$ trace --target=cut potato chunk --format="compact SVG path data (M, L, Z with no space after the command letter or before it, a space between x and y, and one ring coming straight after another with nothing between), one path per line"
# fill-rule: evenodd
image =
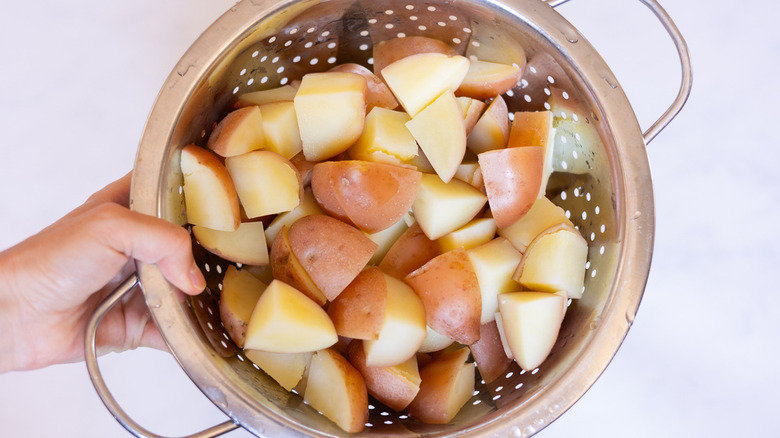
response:
M288 101L292 102L298 89L289 85L285 85L280 87L252 92L247 93L240 95L236 104L238 107L257 106L278 102Z
M233 110L220 121L210 135L207 143L207 147L223 157L238 155L265 147L265 138L263 128L263 122L260 109L254 106Z
M383 273L387 297L383 324L377 340L364 340L364 348L367 366L376 367L388 367L398 365L413 357L421 345L427 334L426 329L426 312L421 300L410 287L401 281Z
M468 149L477 154L506 147L510 132L510 123L508 117L508 110L504 99L500 96L496 96L477 122L466 140Z
M362 132L366 108L366 98L367 86L365 78L355 73L335 72L311 73L304 76L294 100L294 106L298 121L302 143L303 153L308 161L319 161L333 157L346 150L355 142Z
M437 175L423 174L417 196L412 207L415 218L423 231L429 239L434 240L438 239L449 233L454 231L470 222L483 208L487 200L486 196L469 184L454 178L448 183L444 183Z
M506 343L511 351L514 359L522 369L530 371L538 367L547 357L551 351L557 338L563 318L561 309L565 309L566 300L562 296L550 293L530 291L531 292L513 292L499 295L499 308Z
M475 99L488 99L502 94L513 88L519 81L523 72L518 66L506 64L476 60L472 60L467 73L463 81L457 91L458 95L471 97Z
M469 68L469 59L458 55L450 56L439 53L421 53L402 58L381 70L382 76L407 113L413 118L424 108L430 104L446 91L454 91L459 87Z
M221 320L228 334L238 347L243 347L246 338L247 326L254 308L261 295L266 288L266 284L262 282L246 271L237 269L234 265L229 265L222 282L222 290L220 296L219 307Z
M487 105L483 101L464 96L456 97L463 113L464 119L464 124L467 137L468 137L481 116Z
M184 147L181 152L180 163L183 175L183 191L185 200L187 221L191 224L224 231L235 231L240 223L240 210L238 197L235 186L226 168L218 158L207 150L193 144Z
M250 265L267 265L269 261L268 248L262 222L247 222L241 223L235 231L226 231L214 230L196 225L192 227L192 233L201 245L210 252L229 261Z
M551 292L566 291L569 298L577 299L582 297L588 250L587 241L573 228L561 223L543 232L532 241L514 275L514 279L524 286L530 289Z
M374 107L366 117L363 132L354 145L349 148L348 153L352 159L395 164L402 164L418 155L418 146L416 141L405 125L411 118L404 112L394 111L378 107Z
M504 228L514 223L524 216L538 197L542 178L543 148L535 146L516 147L484 152L478 155L479 162L491 211L498 228Z
M434 258L417 270L408 275L405 280L415 291L424 304L427 325L437 332L467 346L479 339L479 330L482 304L478 280L467 252L461 248L443 254Z
M533 239L543 231L555 225L563 223L573 227L573 225L566 216L564 210L545 197L541 197L536 200L526 214L517 221L507 227L497 230L498 234L511 242L513 246L521 252L525 252L528 246Z
M451 90L446 90L429 105L422 109L405 125L416 141L435 171L444 182L448 182L452 179L464 157L466 149L466 138L465 123L460 106Z
M270 252L270 264L274 278L282 281L296 288L318 304L323 306L327 301L327 299L319 287L312 279L301 263L292 251L289 239L289 230L287 226L283 226L274 240Z
M462 227L438 239L442 253L459 248L468 249L476 247L491 241L495 237L496 231L496 226L493 218L478 218L471 221Z
M414 355L401 364L389 367L373 367L367 366L365 353L361 342L352 342L348 348L348 357L350 361L364 378L367 387L368 393L387 406L397 411L401 411L408 406L418 393L421 381L416 356Z
M279 353L300 353L320 350L334 345L338 339L335 328L327 314L320 306L295 288L278 280L274 280L265 290L255 306L248 324L244 348Z
M301 381L307 367L310 364L313 352L295 353L275 353L258 350L244 350L246 357L261 368L265 372L285 389L289 391L296 387Z
M419 223L415 222L396 240L380 263L379 266L384 272L397 278L402 279L415 270L422 266L430 260L441 253L440 246L438 242L428 238L420 227Z
M225 164L235 184L238 195L245 212L250 219L292 210L300 203L301 191L301 185L297 169L286 159L277 153L270 151L260 150L226 158Z
M359 74L365 78L367 83L367 89L366 102L367 110L370 111L376 107L385 108L391 110L398 106L398 102L390 90L384 82L372 72L365 67L361 65L353 63L348 63L336 66L329 71L334 72L347 72Z
M518 112L514 113L514 118L506 147L537 146L542 147L543 163L543 168L539 193L537 197L541 197L545 195L548 179L553 170L553 160L555 129L553 126L553 113L550 111L542 111L538 112Z
M327 312L333 322L337 332L341 336L356 339L378 339L386 318L385 314L387 306L388 295L387 284L384 273L376 267L363 270L328 306Z
M421 383L419 392L407 409L411 417L426 423L437 424L445 424L451 421L471 397L474 391L475 379L475 364L466 362L469 356L469 348L462 347L456 350L445 352L437 356L420 370Z
M364 268L378 246L357 229L338 220L324 215L310 215L297 220L290 228L288 236L290 247L301 265L328 300L333 301Z
M402 38L396 38L379 42L373 46L373 66L375 74L381 78L381 73L384 68L398 60L413 55L424 53L440 53L449 56L457 55L457 52L449 45L439 40L433 38L420 36L409 36Z
M500 336L494 316L490 322L483 324L480 329L480 339L469 347L481 377L487 383L491 383L501 376L508 368L511 365L512 361L505 353Z
M275 152L289 160L302 151L302 145L298 123L293 102L291 101L277 102L271 103L260 106L262 117L263 129L265 137L265 149Z
M312 358L307 381L304 399L309 405L320 412L343 430L350 433L356 433L363 430L368 419L368 395L364 379L358 370L337 352L331 349L317 351Z
M454 341L450 338L439 333L427 326L426 327L427 335L419 349L418 352L423 353L430 353L440 351L452 345Z
M498 309L498 295L502 293L519 291L522 287L512 278L523 256L505 239L500 237L467 251L477 277L482 298L481 325L493 321L495 313Z
M384 230L370 234L366 233L367 237L378 245L377 249L368 263L370 265L378 265L384 258L390 249L409 227L409 224L415 222L408 212L395 224Z
M307 187L304 191L303 198L298 206L288 212L281 213L274 218L265 230L266 244L271 245L275 239L281 228L285 226L289 227L298 219L302 217L318 214L324 214L317 203L310 188Z
M390 164L361 161L330 161L316 164L312 172L312 192L324 210L338 217L344 216L348 222L367 232L372 233L386 229L398 222L409 210L415 199L422 175L419 171Z

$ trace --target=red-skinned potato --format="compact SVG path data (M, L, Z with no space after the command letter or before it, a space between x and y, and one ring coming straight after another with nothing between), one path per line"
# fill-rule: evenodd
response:
M487 151L499 149L506 147L510 132L510 122L508 118L508 109L504 99L500 96L496 96L495 98L481 116L471 131L467 139L467 146L469 150L477 154Z
M489 204L498 229L510 226L525 215L539 195L542 178L543 156L543 148L538 146L530 146L500 149L481 153L478 156Z
M419 36L408 36L403 38L397 38L380 42L373 46L373 66L375 74L381 78L381 73L382 69L396 61L414 54L425 53L441 53L450 56L458 54L452 47L439 40L427 37Z
M389 164L363 161L330 161L316 164L312 171L312 191L320 206L327 212L340 219L347 218L348 222L369 233L373 233L386 229L398 222L409 210L414 202L422 176L420 171Z
M324 305L327 301L326 297L309 275L293 252L292 251L289 240L289 230L287 226L283 226L273 242L270 251L270 265L273 273L273 277L286 283L294 287L320 305Z
M397 278L402 279L432 259L440 254L440 246L437 241L428 239L420 227L418 223L414 223L396 240L378 266L386 273Z
M366 357L362 342L352 342L347 349L347 356L350 362L363 376L367 387L368 393L390 408L400 412L408 406L418 393L421 381L416 356L412 357L404 363L390 367L370 367L366 365Z
M229 265L222 282L223 287L220 296L219 306L220 316L223 326L237 346L243 348L246 336L247 326L254 307L267 285L259 280L247 271L236 269L234 265Z
M306 271L328 300L333 301L364 268L378 246L357 229L338 220L324 215L310 215L297 220L290 228L288 235L291 250Z
M193 144L184 147L181 152L180 162L183 175L183 190L186 204L187 220L190 224L203 226L211 229L225 231L236 231L241 221L239 201L235 186L225 166L212 152Z
M456 350L446 351L438 355L430 362L420 369L421 384L419 392L407 409L411 417L422 422L434 424L445 424L451 421L470 398L474 392L475 372L474 363L466 363L469 355L468 348L463 347Z
M319 411L345 431L351 433L356 433L363 430L368 419L368 395L364 379L358 370L350 364L348 360L332 349L326 349L316 352L312 357L305 390L304 400L315 409Z
M477 61L472 60L468 71L456 94L482 100L491 98L502 94L511 89L517 84L521 77L523 72L519 67L512 65L477 60Z
M311 172L313 167L316 162L307 161L302 153L298 153L289 160L292 165L298 170L302 183L305 186L310 184L311 178Z
M363 270L330 304L327 311L339 335L355 339L378 339L385 319L385 310L387 298L387 287L383 272L378 268L374 267Z
M367 68L361 65L352 63L341 64L329 70L332 72L342 72L355 73L364 77L367 83L366 106L366 112L370 111L374 107L380 107L389 109L393 109L398 106L398 102L395 97L384 82L377 76Z
M257 149L262 149L265 145L265 140L261 112L258 106L250 106L232 111L220 121L210 135L207 143L207 147L223 157L238 155Z
M470 348L478 369L483 380L487 383L494 381L504 373L512 363L511 359L507 357L499 333L497 324L494 320L485 324L480 327L480 339L471 345Z
M467 346L479 340L481 309L481 294L477 278L467 252L462 249L456 249L435 257L420 268L405 277L405 282L411 286L421 299L425 308L427 325L437 332Z

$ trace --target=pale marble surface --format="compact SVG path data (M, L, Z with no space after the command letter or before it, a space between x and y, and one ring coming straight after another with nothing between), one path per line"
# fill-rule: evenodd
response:
M770 127L777 122L776 104L780 96L775 74L780 66L780 37L774 22L780 6L754 0L718 2L663 2L688 41L694 63L694 93L680 116L648 147L655 183L657 231L653 266L642 305L632 330L611 365L582 400L538 437L598 436L603 437L777 436L780 430L774 411L780 387L775 348L780 327L776 314L780 300L774 275L780 256L780 235L772 229L780 211L780 186L774 166L778 142ZM173 65L200 32L232 5L232 0L103 2L87 1L53 2L16 2L0 15L0 103L0 148L4 156L0 174L0 249L10 246L62 216L97 189L130 170L141 131L156 94ZM650 125L676 94L679 71L673 47L650 12L639 3L620 0L574 0L559 8L599 50L625 89L643 128ZM93 390L83 363L0 376L0 435L7 437L129 437L109 414ZM101 368L120 401L135 418L157 433L175 435L191 433L224 420L223 416L192 384L169 355L154 351L135 351L101 358ZM244 430L226 436L250 436Z

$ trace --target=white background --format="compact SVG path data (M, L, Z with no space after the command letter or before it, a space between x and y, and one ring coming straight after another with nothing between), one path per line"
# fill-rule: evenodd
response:
M538 435L545 438L583 436L616 437L779 436L780 424L775 415L780 384L777 362L780 292L778 286L780 191L777 171L780 40L776 21L780 8L771 2L753 0L700 2L667 0L663 3L687 39L694 63L694 92L682 113L648 148L655 184L657 230L653 267L638 317L619 353L594 387L566 414ZM232 4L231 0L136 0L132 2L44 1L4 3L0 21L0 225L0 249L6 248L43 228L86 199L88 195L131 169L138 140L155 97L172 67L197 36ZM651 13L636 0L575 0L558 8L595 46L615 72L645 129L663 112L678 91L679 67L673 45ZM0 437L129 437L103 406L89 381L84 363L0 375ZM223 415L196 389L169 355L145 349L102 357L101 366L112 390L133 417L157 433L180 436L223 421ZM227 435L241 438L250 434L240 430Z

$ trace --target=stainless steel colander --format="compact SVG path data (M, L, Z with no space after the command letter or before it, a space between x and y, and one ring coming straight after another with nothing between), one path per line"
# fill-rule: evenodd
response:
M611 361L631 325L643 294L651 261L654 230L654 210L652 184L645 148L647 143L681 110L691 86L690 64L685 43L669 17L655 0L641 0L660 20L676 44L682 65L682 84L678 96L664 115L643 134L618 81L586 39L551 7L564 1L506 0L501 3L491 0L243 0L213 24L190 48L167 79L148 120L134 167L131 208L184 225L182 183L178 154L181 147L190 143L204 144L214 123L230 110L238 94L275 87L300 78L304 74L350 61L370 66L373 44L390 38L417 35L439 38L468 56L482 45L524 49L529 63L522 81L504 96L511 111L553 109L556 129L554 172L547 188L547 195L566 212L590 245L583 298L571 303L554 350L542 366L528 373L512 366L503 377L488 385L478 380L474 396L449 425L425 425L372 401L366 436L531 436L557 418L582 396ZM183 369L208 398L230 418L225 423L191 436L212 437L240 427L264 437L341 436L343 432L296 396L284 390L246 358L230 340L219 321L218 302L221 278L229 264L194 246L194 251L208 281L209 291L190 299L181 298L153 265L137 264L137 271L100 306L90 322L86 343L88 367L97 391L113 415L135 436L157 437L127 416L110 394L98 370L94 342L99 320L122 295L140 283L154 321Z

